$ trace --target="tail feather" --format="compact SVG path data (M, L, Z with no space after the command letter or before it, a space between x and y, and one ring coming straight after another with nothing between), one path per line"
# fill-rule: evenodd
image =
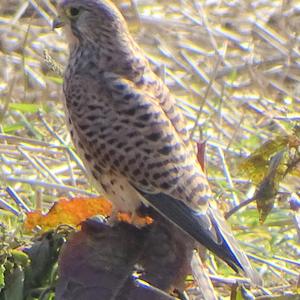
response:
M252 267L244 251L240 247L226 221L215 208L209 207L208 212L211 221L214 225L215 230L218 231L218 235L222 237L222 244L226 245L231 257L232 255L236 264L246 275L254 284L258 285L262 285L261 279L257 272ZM228 264L229 263L225 260Z
M252 267L246 255L240 248L237 242L233 236L225 220L215 208L211 207L204 213L199 213L194 211L182 202L167 195L162 193L156 194L152 194L141 191L139 192L147 201L151 206L177 226L226 262L231 268L237 272L241 269L250 279L255 284L261 284L259 277L255 270Z

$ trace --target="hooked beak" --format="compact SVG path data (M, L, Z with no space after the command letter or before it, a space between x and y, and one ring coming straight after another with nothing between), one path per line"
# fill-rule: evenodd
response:
M52 30L54 30L54 29L63 27L65 24L63 20L62 21L61 17L57 16L53 21L52 26Z

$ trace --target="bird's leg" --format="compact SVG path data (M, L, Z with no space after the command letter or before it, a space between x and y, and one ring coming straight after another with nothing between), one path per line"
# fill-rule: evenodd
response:
M111 226L113 226L119 222L120 221L119 218L119 213L115 207L113 205L112 209L112 213L111 211L110 217L109 215L107 219L107 224Z
M138 228L141 228L147 225L148 225L152 224L153 220L152 218L147 215L145 215L141 214L139 210L135 210L135 211L129 213L127 212L117 212L117 221L124 222L131 224Z

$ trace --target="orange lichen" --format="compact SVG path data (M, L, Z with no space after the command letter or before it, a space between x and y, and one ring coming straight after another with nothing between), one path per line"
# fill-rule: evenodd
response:
M51 208L48 213L44 214L39 211L35 211L27 213L27 217L24 225L27 230L33 230L37 226L41 227L43 231L55 228L60 225L64 224L74 226L79 226L81 222L82 222L88 218L96 215L109 216L112 211L112 207L111 203L107 200L103 198L97 197L93 198L89 198L77 197L78 198L69 199L63 198L56 202Z

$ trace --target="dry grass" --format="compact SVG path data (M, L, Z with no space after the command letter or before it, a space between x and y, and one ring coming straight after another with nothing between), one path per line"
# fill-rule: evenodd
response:
M253 194L253 185L236 171L240 160L267 140L288 133L300 119L300 50L299 46L300 20L300 7L296 0L266 1L179 0L163 1L138 0L133 2L118 1L138 42L142 45L157 72L161 73L188 119L192 136L196 141L207 139L207 170L214 192L222 207L226 210ZM17 211L21 211L20 198L29 209L49 206L57 197L96 193L88 184L83 167L73 150L65 124L62 104L61 77L51 70L44 58L44 51L63 67L67 60L67 50L63 34L51 31L51 21L56 11L50 1L0 0L0 117L1 123L0 142L0 195L2 206L10 205ZM281 184L281 191L287 196L284 200L277 202L265 225L258 224L258 215L254 205L250 205L231 219L236 234L252 257L255 265L264 277L266 289L259 293L274 295L295 291L299 273L299 250L296 217L290 209L287 200L291 193L299 191L300 178L290 177ZM2 210L0 216L12 232L16 224L10 212ZM226 268L215 270L213 261L210 270L216 281L222 280L215 273L226 274ZM13 196L5 190L9 185L18 195Z

